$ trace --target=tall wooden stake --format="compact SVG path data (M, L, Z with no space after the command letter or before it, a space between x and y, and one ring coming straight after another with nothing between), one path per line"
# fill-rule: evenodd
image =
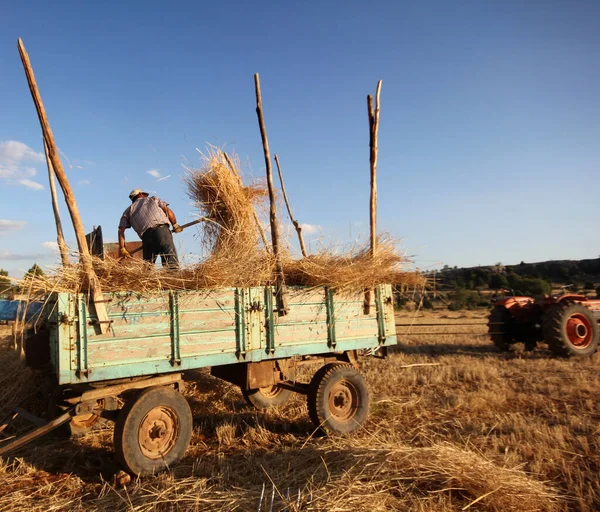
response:
M375 109L373 109L373 97L370 95L367 96L370 136L370 252L372 257L375 257L377 246L376 217L377 211L377 197L376 174L378 151L378 135L380 104L380 93L382 81L380 80L377 85L376 94ZM364 299L364 314L370 314L371 290L366 288Z
M253 205L253 216L261 237L264 246L267 253L270 253L269 245L262 225L255 210L254 205ZM242 182L240 177L236 171L233 163L227 153L223 151L222 153L230 169L238 179L238 180L242 187Z
M49 158L52 163L56 176L63 191L66 203L72 220L82 264L87 277L92 301L95 307L100 332L103 333L109 330L110 326L99 281L94 271L91 256L87 246L84 230L75 198L59 157L56 145L35 79L29 58L20 37L18 43L18 48L30 90L39 118L43 134L44 140L48 147Z
M300 246L303 257L307 258L307 254L302 233L302 229L300 225L297 220L293 216L292 211L288 200L281 169L277 153L274 156L276 163L280 180L282 190L284 199L287 209L290 218L297 232Z
M59 248L63 267L67 267L69 263L68 256L68 252L63 233L57 198L54 176L55 175L53 166L49 156L48 145L44 140L44 147L46 158L51 195L53 212L54 214L57 231L57 241Z
M377 194L376 175L378 152L378 135L380 108L380 94L382 82L381 79L377 84L375 103L375 110L373 110L372 100L372 96L368 95L369 122L370 126L370 171L371 183L370 206L370 244L371 254L375 256L377 241L376 225L377 209Z
M279 250L279 230L276 215L275 195L272 174L272 170L267 136L262 109L262 103L259 76L257 72L254 76L257 106L256 110L262 139L266 168L266 173L270 204L270 216L271 234L273 249L273 253L275 257L276 269L276 296L278 313L281 316L288 314L287 297L287 291L285 285L282 262Z

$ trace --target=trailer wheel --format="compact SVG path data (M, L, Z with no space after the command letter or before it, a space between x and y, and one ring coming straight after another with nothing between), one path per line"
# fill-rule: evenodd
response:
M243 397L248 403L257 409L261 410L281 406L288 401L292 393L290 390L277 385L264 387L250 390L242 390Z
M598 349L600 339L598 323L591 311L583 305L571 302L554 304L544 315L542 328L545 341L554 354L564 357L576 356L581 357L593 355Z
M514 320L509 310L503 306L496 306L491 312L488 321L488 332L493 343L498 350L505 352L510 349L511 344L515 343L514 334Z
M114 431L114 447L117 460L127 471L140 476L157 473L170 467L183 457L191 439L193 420L188 402L180 393L171 388L163 387L152 387L144 390L136 397L127 402L119 414Z
M343 363L333 363L324 366L317 371L310 382L307 400L309 415L316 429L323 433L336 435L349 433L355 431L363 424L367 417L369 408L369 391L364 377L351 365Z

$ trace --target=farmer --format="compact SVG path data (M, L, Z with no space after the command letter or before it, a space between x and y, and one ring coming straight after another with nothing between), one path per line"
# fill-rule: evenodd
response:
M174 233L180 233L182 229L177 222L175 215L165 202L155 196L149 197L148 193L136 188L129 195L132 204L125 210L120 220L118 231L119 249L122 257L131 257L125 246L125 229L132 227L141 239L144 260L154 264L158 255L160 255L162 266L172 269L178 269L179 265L177 255L169 225L172 225Z

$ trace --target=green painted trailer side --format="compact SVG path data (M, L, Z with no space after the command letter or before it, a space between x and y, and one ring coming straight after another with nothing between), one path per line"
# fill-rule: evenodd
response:
M369 312L365 313L363 293L338 293L326 288L289 287L289 315L279 317L275 308L273 287L237 288L141 294L130 292L110 293L103 295L111 327L110 331L100 335L97 318L89 306L87 294L54 293L46 306L50 329L51 363L59 385L85 383L167 373L235 363L281 359L295 356L320 355L359 349L374 349L395 344L396 338L391 285L380 285L375 290Z

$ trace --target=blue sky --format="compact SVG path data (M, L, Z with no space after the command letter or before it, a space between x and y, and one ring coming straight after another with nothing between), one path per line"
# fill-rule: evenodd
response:
M596 1L420 1L362 2L5 2L0 20L0 266L17 278L35 262L43 266L58 263L52 248L56 238L39 124L15 45L20 36L29 53L47 111L87 231L101 224L106 240L115 241L118 222L132 187L145 188L169 202L182 224L197 215L186 195L182 164L196 168L201 163L197 150L212 144L239 155L245 172L263 177L264 161L255 111L253 73L260 73L264 108L271 151L279 155L293 208L300 222L311 225L312 250L323 244L368 240L369 158L366 97L382 78L378 179L379 229L395 235L420 268L599 257L600 245L597 226L600 146L600 3ZM201 251L193 230L176 237L182 256ZM76 247L65 205L60 203L68 243Z

